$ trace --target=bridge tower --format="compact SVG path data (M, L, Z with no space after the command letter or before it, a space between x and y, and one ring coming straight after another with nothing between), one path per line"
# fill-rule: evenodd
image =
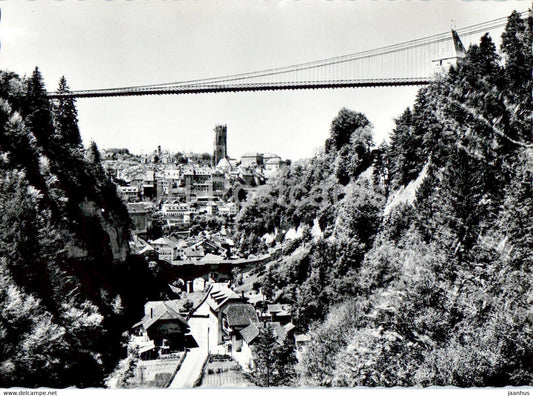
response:
M214 148L213 161L213 165L214 167L218 164L220 160L226 158L227 154L227 125L216 125L214 130L215 132Z
M452 36L453 42L453 48L452 52L440 53L437 59L432 60L434 72L437 74L444 74L453 66L457 66L458 61L462 59L466 56L466 50L457 32L453 29L451 29Z
M454 47L457 59L461 59L465 57L466 57L466 52L467 52L457 32L457 31L452 29L452 36L454 44Z

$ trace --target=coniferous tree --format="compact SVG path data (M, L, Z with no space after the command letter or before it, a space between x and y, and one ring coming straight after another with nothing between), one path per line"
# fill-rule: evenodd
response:
M376 150L373 151L373 163L374 167L373 172L373 184L382 188L380 192L387 196L389 192L390 186L390 165L390 145L386 142L382 142Z
M273 354L273 349L277 343L276 338L271 328L267 326L261 330L254 342L253 354L254 356L254 368L252 372L252 378L255 384L259 386L266 387L274 386L275 385L273 369L275 358Z
M56 131L59 138L59 144L68 147L76 148L81 146L81 138L78 126L77 110L75 104L75 99L71 97L60 97L54 107L54 114L56 122ZM59 94L67 94L71 92L67 84L66 78L63 75L60 80L57 92Z
M530 11L525 20L520 17L520 14L515 11L509 16L507 25L502 35L502 43L501 48L504 55L505 63L504 73L505 85L503 90L506 100L507 109L510 114L510 121L511 127L507 132L508 136L523 142L530 143L533 139L530 120L531 110L531 92L532 88L531 71L531 65L533 61L531 47L532 49L533 23L533 18Z
M31 132L33 133L45 150L49 148L54 132L54 128L51 113L51 105L46 95L46 91L43 78L37 66L32 75L28 80L26 86L26 98L23 110L27 118L27 123Z
M512 181L505 190L505 197L502 202L501 209L496 225L502 234L511 251L513 260L512 261L515 268L525 268L533 262L533 225L531 221L533 217L533 185L532 187L533 173L528 159L531 155L531 150L521 150L515 168L515 173Z
M37 67L31 77L26 82L25 87L26 95L21 99L20 114L16 113L14 109L10 106L5 107L2 112L7 122L1 124L4 130L2 138L5 148L9 153L8 158L9 166L24 170L29 183L37 189L44 196L40 203L50 205L53 215L58 217L57 205L50 197L47 184L41 170L43 163L41 155L47 148L54 130L50 112L50 108L41 74Z
M513 11L508 20L506 27L502 35L502 40L501 49L504 54L505 64L505 79L508 91L513 93L519 99L518 103L526 99L531 98L531 72L532 54L531 50L532 38L532 31L531 27L533 23L531 13L527 16L526 20L522 19L520 15L517 11Z
M416 142L419 146L417 150L418 168L423 161L429 160L437 166L442 166L445 160L446 154L439 151L448 144L451 137L443 131L444 125L438 119L436 114L442 109L444 99L448 94L450 88L444 78L438 78L429 86L420 90L416 98L413 108L413 123L415 130L414 135L418 138Z
M408 107L401 116L395 120L396 126L391 137L391 144L389 157L391 176L394 187L405 186L418 175L424 164L422 135L418 135L414 124L413 113Z
M251 373L251 377L254 383L259 386L264 387L287 385L291 385L295 375L294 366L296 362L294 346L287 338L280 343L270 326L266 326L261 329L259 334L254 341L253 347L254 367Z

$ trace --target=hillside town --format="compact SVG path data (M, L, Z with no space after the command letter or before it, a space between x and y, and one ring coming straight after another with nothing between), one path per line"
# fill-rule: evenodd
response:
M109 149L102 152L102 163L127 207L132 229L131 253L144 256L152 267L170 267L169 286L172 298L162 301L149 301L145 303L144 315L131 329L128 351L138 359L133 373L135 386L177 387L192 386L204 377L226 375L214 372L208 365L228 366L232 375L222 386L242 386L253 385L244 375L254 368L253 345L262 328L270 328L280 347L284 342L301 349L307 338L302 334L298 335L291 316L291 305L267 299L255 279L254 272L257 266L278 258L283 241L272 240L261 254L245 254L237 249L232 229L234 219L247 195L291 162L271 153L246 153L238 159L230 158L227 151L227 125L216 125L213 154L171 153L158 146L151 154L133 155L126 149ZM234 283L235 270L239 273L239 285Z
M192 261L208 262L247 258L238 255L234 250L235 243L231 234L231 225L248 193L256 187L263 184L283 167L291 163L272 153L246 153L237 160L229 157L227 149L227 125L216 125L213 154L173 154L158 147L153 153L140 156L131 154L125 149L104 150L102 163L126 203L131 220L134 237L131 246L133 253L144 254L156 252L159 259L177 265ZM215 230L202 228L208 222L219 227Z

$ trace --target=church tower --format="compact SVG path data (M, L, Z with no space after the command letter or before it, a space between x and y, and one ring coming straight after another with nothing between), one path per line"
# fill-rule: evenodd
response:
M220 160L226 158L227 154L227 125L216 125L215 130L214 128L215 134L214 149L213 162L213 166L216 166Z

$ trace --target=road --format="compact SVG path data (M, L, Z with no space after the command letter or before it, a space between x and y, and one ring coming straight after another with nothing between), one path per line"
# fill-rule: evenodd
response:
M191 333L199 346L188 351L186 356L180 368L170 385L169 388L192 388L195 382L200 376L203 364L207 356L207 344L208 326L209 320L206 318L199 318L191 317L188 322L191 330Z

